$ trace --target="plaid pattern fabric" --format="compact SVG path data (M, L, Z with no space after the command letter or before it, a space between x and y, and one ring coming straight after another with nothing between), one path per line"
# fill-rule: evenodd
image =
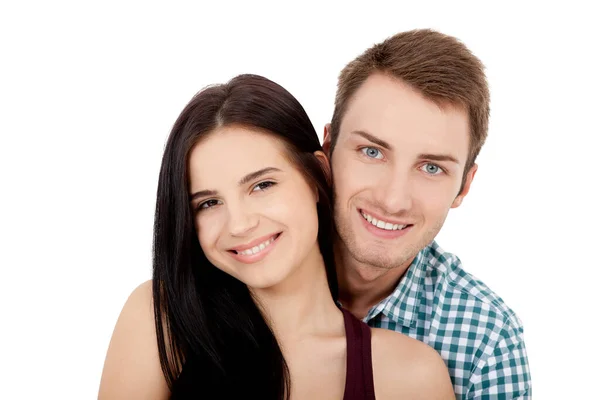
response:
M364 319L371 327L385 328L397 331L428 344L439 352L448 367L457 399L531 399L531 381L521 322L513 311L505 305L503 301L485 285L463 270L459 258L442 250L435 241L419 253L392 294L370 310Z

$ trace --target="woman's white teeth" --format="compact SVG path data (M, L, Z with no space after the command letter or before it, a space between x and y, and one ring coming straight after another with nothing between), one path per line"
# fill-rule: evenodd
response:
M406 225L393 224L388 222L381 221L363 212L361 212L361 214L368 222L377 227L381 229L388 230L399 230L403 229Z
M268 240L258 245L246 250L239 252L238 253L238 254L243 255L251 255L256 254L261 251L265 249L267 247L274 241L274 237L273 237Z

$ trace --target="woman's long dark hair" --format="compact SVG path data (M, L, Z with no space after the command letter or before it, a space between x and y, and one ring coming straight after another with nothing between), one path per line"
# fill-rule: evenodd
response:
M212 393L218 398L289 399L290 387L289 371L276 338L251 295L246 285L215 267L206 258L199 244L188 194L189 184L188 158L193 146L203 137L214 132L217 127L233 124L257 128L274 135L285 143L290 157L302 172L309 183L317 188L319 195L317 209L319 220L318 240L327 271L328 282L333 298L338 298L332 243L333 231L330 184L314 152L322 149L317 134L302 105L280 85L258 75L240 75L225 84L208 87L194 96L177 119L167 141L160 171L154 226L153 261L153 288L155 323L161 367L173 396ZM236 162L225 158L223 162Z

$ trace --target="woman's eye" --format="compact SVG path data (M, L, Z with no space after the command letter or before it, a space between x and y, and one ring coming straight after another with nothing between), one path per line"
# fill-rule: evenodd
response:
M219 200L212 199L201 203L202 204L199 204L197 208L200 209L207 209L215 206L221 203Z
M362 153L366 156L373 159L382 159L383 155L379 149L372 147L365 147L361 149Z
M423 166L423 170L427 173L431 175L436 175L442 172L442 169L438 166L434 164L429 163Z
M263 191L269 188L274 185L275 185L275 182L269 181L263 181L265 182L261 182L254 186L252 190L253 192L258 191Z

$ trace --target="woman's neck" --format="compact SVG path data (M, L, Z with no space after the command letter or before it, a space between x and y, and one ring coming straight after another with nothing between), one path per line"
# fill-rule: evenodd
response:
M256 289L251 291L268 322L280 342L284 342L300 340L313 336L323 336L338 335L344 331L343 322L343 316L332 298L328 284L324 262L319 250L317 245L295 271L282 282L275 286L265 289Z

